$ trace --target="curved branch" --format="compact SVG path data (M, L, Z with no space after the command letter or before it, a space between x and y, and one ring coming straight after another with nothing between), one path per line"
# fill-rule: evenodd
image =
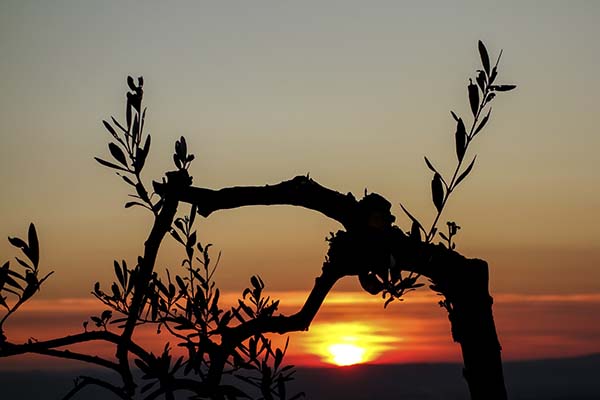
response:
M295 331L304 331L308 330L311 323L329 292L337 281L342 277L331 266L328 262L325 262L322 275L316 278L313 288L301 310L294 314L289 316L280 315L267 317L260 317L250 320L232 328L225 328L222 333L222 339L223 343L232 348L255 334L274 333L283 334Z
M239 187L232 187L215 190L190 186L186 187L171 188L161 184L156 188L162 192L166 191L180 201L196 205L199 214L206 217L216 211L254 205L290 205L302 207L316 211L342 224L353 237L352 243L344 253L352 257L339 264L346 264L346 275L355 275L365 267L363 263L372 264L371 256L383 249L388 254L393 254L397 263L401 264L403 270L418 273L435 281L461 271L466 268L466 272L471 273L472 266L481 264L481 260L474 262L457 253L442 246L418 241L408 237L398 228L391 225L395 218L390 212L391 203L380 195L372 193L357 201L351 193L345 195L322 186L313 180L304 176L299 176L275 185ZM357 253L361 248L366 249L363 255Z
M57 357L68 358L82 357L87 359L81 361L93 362L86 357L94 358L84 354L68 352L52 352L50 349L97 340L101 340L113 343L118 345L124 342L122 337L112 332L106 331L90 331L82 333L44 341L30 342L22 344L16 344L8 342L0 343L0 357L6 357L28 353L33 353L44 354ZM145 361L151 361L152 359L147 351L129 339L125 346L131 352ZM65 356L66 353L71 356Z

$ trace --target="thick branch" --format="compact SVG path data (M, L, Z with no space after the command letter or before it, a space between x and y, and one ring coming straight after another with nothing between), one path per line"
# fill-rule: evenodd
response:
M260 317L248 321L232 328L226 328L222 334L224 343L233 348L246 339L256 334L273 333L283 334L295 331L304 331L308 330L311 323L329 292L337 281L341 276L334 272L329 265L325 263L322 274L315 279L315 284L313 288L301 310L294 314L289 316L282 315L267 317Z
M298 176L290 180L273 185L250 187L234 187L217 190L195 187L187 187L174 194L181 201L197 205L199 214L205 217L216 211L254 205L294 205L317 211L339 222L348 228L353 218L358 204L353 195L349 193L345 195L322 186L311 179L304 176Z

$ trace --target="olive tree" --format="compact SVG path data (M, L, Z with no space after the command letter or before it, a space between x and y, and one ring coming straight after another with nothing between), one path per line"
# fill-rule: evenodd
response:
M324 187L308 176L300 176L275 184L261 186L231 187L213 190L193 185L190 167L194 159L183 136L175 142L174 169L148 187L142 175L152 142L144 127L146 111L142 104L144 89L144 78L128 78L125 123L113 118L103 123L111 138L108 147L111 159L95 158L101 165L116 172L132 190L132 199L124 207L143 207L154 217L142 253L134 262L114 261L115 281L106 287L96 282L92 293L107 309L83 324L84 331L45 341L11 342L4 328L5 321L36 293L51 273L41 273L39 266L39 246L35 227L31 224L26 240L9 238L10 243L24 252L25 259L16 258L16 268L7 261L0 269L0 305L7 309L0 322L0 357L34 353L91 363L116 372L122 383L116 384L89 376L79 377L73 389L64 398L72 398L87 385L97 385L121 398L174 399L177 391L192 393L194 398L225 399L257 398L268 399L295 399L304 394L287 394L285 383L293 378L293 367L282 364L288 342L283 349L274 347L268 335L307 330L331 289L343 277L356 276L365 292L382 297L384 306L429 283L429 287L443 297L439 304L448 312L453 340L461 345L465 376L472 399L506 399L499 342L493 318L487 264L484 260L466 258L455 250L454 238L460 228L455 222L447 221L445 232L437 227L452 194L473 170L476 157L467 157L473 141L483 130L491 116L491 104L499 93L511 90L516 86L497 83L499 55L493 64L484 45L480 40L478 48L482 66L466 86L471 115L464 118L453 113L456 167L445 176L428 157L423 158L431 174L431 196L436 212L428 229L401 204L412 224L406 230L396 225L390 202L378 193L365 193L361 199ZM278 313L279 302L265 295L265 285L259 276L252 276L237 305L223 308L213 277L219 261L210 258L210 244L201 244L194 227L197 215L207 218L218 211L257 205L290 205L310 209L340 223L343 228L328 237L328 251L314 285L302 307L291 316ZM168 344L158 356L134 342L134 332L140 325L155 325L158 332L166 331L186 353L176 358ZM183 257L181 270L157 271L156 258L162 243L168 235L181 245ZM114 360L68 350L71 345L100 340L115 346ZM132 371L134 366L143 373L141 382L137 382ZM185 204L189 206L189 213L177 213Z

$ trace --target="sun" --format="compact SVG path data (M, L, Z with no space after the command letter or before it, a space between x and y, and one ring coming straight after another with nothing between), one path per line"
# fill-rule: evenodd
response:
M366 350L363 348L353 344L346 343L342 344L340 343L338 344L333 344L328 347L328 350L332 357L333 363L339 366L347 366L357 364L363 362Z

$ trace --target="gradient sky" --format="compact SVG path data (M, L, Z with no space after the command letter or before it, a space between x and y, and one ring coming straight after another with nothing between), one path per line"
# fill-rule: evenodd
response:
M0 235L23 235L30 220L37 224L42 248L42 263L57 271L37 298L44 304L53 300L87 298L95 280L110 281L113 258L135 261L149 228L150 218L142 209L123 210L127 189L118 178L91 159L108 154L101 119L124 117L125 76L145 76L146 125L154 145L144 174L148 182L173 168L171 158L174 140L184 134L196 159L190 168L196 185L214 188L273 183L306 173L323 185L360 196L365 188L388 197L401 226L409 228L397 203L402 202L429 225L435 211L429 196L430 174L422 161L425 154L448 175L454 163L452 110L469 118L466 84L479 64L476 45L481 38L494 56L504 48L499 77L503 83L516 83L519 89L495 99L491 121L469 152L478 155L476 168L451 200L441 221L456 220L462 228L456 242L462 254L487 259L492 270L492 289L499 299L499 332L519 332L518 304L540 302L539 319L527 325L547 339L514 340L506 352L514 358L600 351L598 322L588 321L593 336L575 344L584 318L564 333L569 316L598 314L600 287L600 182L598 178L600 139L597 123L600 55L599 2L531 1L483 5L478 2L275 2L154 2L4 1L0 4L0 183ZM307 292L319 271L326 249L325 236L340 227L317 213L290 207L257 207L218 213L198 223L201 240L224 252L217 280L227 292L240 293L251 274L258 273L285 301L286 291ZM430 298L430 312L421 316L423 324L431 318L447 332L437 343L451 346L446 318ZM170 241L164 247L158 266L177 266L180 255ZM415 345L391 361L437 359ZM402 304L386 311L394 322L404 311L417 322L416 306ZM523 344L550 342L534 354L526 354ZM6 241L0 243L2 262L14 254ZM357 283L347 280L337 290L357 291ZM356 312L355 320L367 319L374 311ZM323 324L342 319L333 315L320 319Z

